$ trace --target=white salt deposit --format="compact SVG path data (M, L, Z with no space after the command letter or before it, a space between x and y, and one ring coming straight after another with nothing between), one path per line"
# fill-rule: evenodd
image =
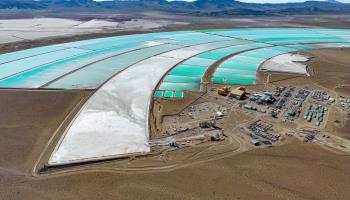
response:
M149 104L153 95L152 92L163 75L172 67L182 60L162 57L153 57L130 67L109 81L90 98L66 132L66 134L61 143L55 151L49 161L49 164L61 164L119 156L132 153L146 153L150 151L148 144L149 129L148 122L148 118Z
M159 45L164 44L164 43L156 41L146 41L145 44L145 46L150 46L148 47L155 46Z
M81 24L74 26L74 28L104 28L108 28L112 29L113 28L118 28L116 27L120 24L117 22L113 22L111 21L101 20L94 19L89 21L81 23Z
M94 160L109 157L119 157L127 154L136 153L146 153L150 151L148 144L149 130L148 122L149 110L149 105L153 96L153 90L166 72L177 64L190 57L217 47L205 44L203 45L196 45L189 48L178 49L149 58L128 68L113 78L100 88L87 102L68 128L62 141L56 148L49 161L51 165Z
M293 54L287 53L289 54L285 54L274 57L267 61L261 66L260 70L263 70L277 72L292 73L309 75L307 71L307 67L305 63L307 61L311 58L309 57L298 54Z
M54 18L34 18L32 19L20 19L0 20L0 44L6 43L17 42L25 40L34 40L49 37L57 37L93 33L98 33L108 31L124 31L145 30L167 26L171 24L179 24L175 21L165 20L153 20L139 19L123 22L116 22L105 20L99 20L95 19L88 21L81 21L68 19Z

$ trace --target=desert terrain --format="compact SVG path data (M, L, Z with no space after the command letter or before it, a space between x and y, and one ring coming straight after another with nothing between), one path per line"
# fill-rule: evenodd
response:
M257 196L262 199L346 199L350 195L347 189L350 185L350 176L347 171L350 164L349 156L332 153L313 144L304 144L298 141L293 140L284 146L268 149L256 150L218 160L195 164L174 170L148 173L136 173L128 174L96 169L88 172L59 175L58 176L34 178L19 172L1 170L1 199L119 199L223 199L253 199Z

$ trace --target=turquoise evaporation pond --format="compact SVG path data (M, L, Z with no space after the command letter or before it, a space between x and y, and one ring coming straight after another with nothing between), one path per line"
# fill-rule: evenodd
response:
M26 50L19 51L15 52L8 53L0 55L0 64L16 60L18 60L29 57L41 54L49 53L50 52L62 50L67 48L56 46L45 46L47 47L42 47L34 48Z
M299 29L297 32L294 32L289 29L290 30L284 30L276 29L272 30L264 29L260 30L252 29L247 29L239 31L235 30L219 31L210 32L215 34L218 35L226 36L245 39L250 40L257 42L266 38L267 41L270 38L277 38L284 39L286 40L290 38L300 37L302 37L300 36L313 38L314 37L326 37L327 35L322 34L311 31L304 31Z
M240 80L241 83L243 79L244 84L248 84L250 82L254 82L256 78L256 70L250 70L252 71L235 69L225 68L217 68L217 69L213 75L213 79L217 82L215 83L223 83L223 81L232 80Z
M274 44L286 44L311 43L334 42L348 42L350 34L348 32L344 31L337 32L335 31L332 32L325 29L325 33L320 29L305 29L289 28L285 29L271 28L265 28L261 29L244 29L230 30L206 31L209 33L214 33L220 35L240 38L244 39L253 40L259 42L266 42Z
M347 40L339 38L334 38L328 37L330 38L311 38L308 40L290 40L292 39L287 40L277 41L269 42L269 43L277 45L295 44L301 44L318 43L337 43L346 42L350 41L350 40Z
M179 91L175 91L173 94L173 97L178 98L183 98L184 96L184 92Z
M263 35L282 34L286 35L291 34L299 34L303 35L307 34L311 34L318 33L312 30L314 29L294 28L236 28L234 29L218 29L206 30L202 30L202 32L211 33L233 37L245 35Z
M333 29L277 28L243 28L236 29L190 31L166 32L112 37L87 40L43 47L36 48L0 55L0 80L0 87L38 87L42 84L49 82L63 75L68 75L53 83L60 88L78 88L82 86L97 86L126 67L129 63L142 59L137 55L128 55L110 60L105 58L124 52L152 46L150 50L157 49L156 45L161 46L161 43L178 44L173 47L188 46L196 44L206 44L202 48L208 51L200 54L184 62L184 65L208 67L212 63L232 54L241 53L223 63L219 68L224 68L238 70L255 70L264 61L258 58L266 59L282 52L289 52L288 48L299 50L305 50L329 47L350 47L350 30ZM281 50L282 47L274 47L270 50L266 50L272 45L284 45L285 50ZM148 52L140 50L143 54L152 56L154 52ZM176 82L176 77L171 77L167 79ZM93 64L92 63L102 59L106 60ZM187 81L195 81L188 77ZM160 51L155 50L154 56ZM83 67L80 71L76 69ZM180 75L189 77L188 75Z
M192 83L199 80L194 79L195 76L202 77L206 73L207 68L200 67L200 65L208 67L216 61L212 59L206 58L197 58L207 53L203 53L198 56L191 58L180 65L176 66L173 70L170 71L169 75L164 78L163 83L171 82L176 83ZM220 48L215 50L209 51L212 52L219 51L225 54L218 59L220 59L224 57L233 53L243 51L248 49L252 49L271 46L266 44L260 43L251 43L243 45L237 45L228 47ZM235 78L242 79L242 78L247 79L253 79L250 81L245 81L244 83L250 82L254 82L255 78L255 75L250 72L247 74L242 74L242 77L239 77L239 74L233 74L235 75L227 74ZM166 89L179 89L178 85L174 85L175 86ZM185 90L193 90L193 88L185 88ZM203 61L207 61L210 60L209 62L200 62Z
M245 56L257 58L262 58L267 59L279 55L295 51L297 51L297 49L286 47L282 47L279 46L275 47L269 47L256 50L254 50L240 54L240 55Z
M180 89L192 91L200 89L200 82L208 67L216 62L216 60L201 58L196 56L191 58L190 58L170 71L168 75L164 78L163 83L160 87L160 89L166 89L163 87L168 86L167 90L180 90ZM225 41L218 42L214 42L203 47L209 50L214 49L218 49L223 48L229 46L233 46L243 44L248 42L244 41L235 39L227 41L227 37ZM192 83L198 83L195 85ZM177 83L173 85L172 83ZM165 84L170 84L170 85Z
M168 75L164 78L164 80L162 81L166 82L170 82L187 83L200 83L201 81L201 77L196 77L184 76Z
M91 52L90 50L75 49L73 48L71 49L66 49L49 53L45 54L42 54L26 58L3 64L0 65L0 79L7 77L20 72L32 69L36 67L55 62L66 59L71 58L75 56L82 55Z
M127 38L112 37L112 38L105 40L107 41L100 42L84 45L79 45L78 48L97 50L114 47L116 45L127 45L131 46L134 44L146 42L162 42L181 45L193 45L212 42L227 40L226 37L210 35L205 34L201 33L191 32L180 34L172 34L166 33L162 36L142 35L134 36ZM126 36L121 36L124 37Z
M170 71L168 75L164 78L163 83L194 83L194 82L199 83L210 65L214 64L217 60L210 59L206 58L201 58L198 56L190 58L182 63L183 64L178 65ZM246 43L252 43L245 41L239 40L233 39L235 40L217 42L211 44L206 47L210 52L210 48L220 50L224 48L231 47L239 46ZM187 90L193 90L193 85L191 84L190 85L191 88L181 87ZM167 88L170 89L177 90L179 89L178 85L174 85L174 88ZM255 47L264 46L269 46L267 45L255 45ZM252 44L249 45L252 47ZM248 47L244 47L244 49L246 48ZM199 88L199 84L197 87Z
M350 47L350 43L323 43L321 44L312 44L308 45L311 46L315 49L329 48L331 47L336 48L336 47L340 48L345 47Z
M224 83L224 82L228 83L239 80L239 82L233 82L236 84L242 83L241 79L245 80L244 85L250 82L254 82L256 78L256 74L237 73L233 72L229 72L229 70L241 70L256 71L260 65L268 59L279 55L295 51L298 49L288 47L278 46L274 46L272 47L268 47L254 50L245 52L231 58L222 63L216 71L213 76L213 81L215 80L216 83ZM226 68L226 71L222 70Z
M234 29L210 30L205 31L205 32L213 34L234 37L252 39L274 36L274 37L283 36L287 38L287 37L291 37L296 35L303 36L317 36L321 37L324 36L328 36L325 34L323 34L315 29L290 28L242 28L238 29Z
M349 40L350 39L350 35L349 30L335 29L313 29L313 30L318 32L324 34L335 36L341 38Z
M340 47L344 47L349 48L350 47L350 43L335 43L336 46Z
M107 79L117 73L136 63L153 56L172 50L179 48L179 45L166 44L165 45L161 45L138 50L137 50L117 56L95 63L88 66L74 73L68 75L58 80L47 86L47 88L68 88L72 89L80 87L87 88L93 88L103 83Z
M155 91L154 96L157 97L163 97L164 93L164 91Z
M173 91L164 91L164 92L163 96L166 97L173 97Z
M182 64L187 65L192 65L199 66L208 67L216 62L216 60L208 59L197 57L193 57L182 63Z
M96 62L97 57L102 55L109 56L114 55L133 50L146 47L146 42L137 45L135 44L129 46L124 44L116 45L109 49L109 48L102 50L93 52L88 55L82 55L75 58L69 59L43 66L34 70L19 74L10 78L0 81L0 87L22 87L24 88L39 87L69 72L77 69L91 62ZM205 43L206 47L204 48L214 48L236 44L241 42L238 40L234 40L232 41L222 41L210 44L210 45ZM84 84L84 87L97 86L91 82L90 86ZM82 84L75 84L71 86L75 88ZM125 59L132 60L134 56L131 56L131 58L127 58ZM119 64L124 62L118 60ZM99 80L99 78L95 78L94 81ZM175 45L180 48L181 46ZM152 51L153 47L149 50ZM100 85L100 82L96 83ZM110 54L107 53L110 52Z
M181 44L188 45L197 44L216 41L227 40L226 37L211 35L206 34L193 31L180 31L178 32L167 32L144 34L138 34L132 35L111 37L95 39L73 42L58 45L64 47L84 48L85 49L99 50L116 46L114 45L126 44L141 43L139 42L153 41L165 42L177 44Z
M157 97L175 98L183 98L184 96L184 92L180 91L159 91L159 90L155 92L154 96Z
M159 90L164 90L181 91L199 91L200 89L200 84L196 83L178 83L164 82L160 85Z
M66 43L60 44L56 46L75 48L92 47L95 45L97 45L96 46L101 44L102 45L102 49L103 48L108 46L103 46L104 45L113 45L117 44L122 41L123 42L131 43L141 41L145 41L149 39L150 39L150 37L146 35L142 35L140 34L138 35L118 36L114 37L110 37L93 39L79 41Z
M178 42L175 43L177 44L188 45L192 45L199 44L205 42L209 43L210 42L215 42L227 40L228 38L226 37L214 35L209 35L204 33L196 32L192 31L194 32L185 32L170 34L166 34L158 36L156 37L163 39L170 39Z
M204 75L207 69L207 67L198 66L184 65L179 65L174 68L174 69L169 72L169 75L184 76L195 76L200 77Z
M221 65L220 67L225 68L235 69L242 70L258 70L256 69L260 66L259 65L263 63L265 61L260 61L262 62L253 64L251 63L244 63L244 61L240 61L238 62L230 63L226 62Z
M60 61L37 68L33 70L22 73L0 81L0 87L13 87L15 84L15 87L28 88L34 88L39 87L57 78L66 74L71 71L75 70L79 68L109 57L114 56L134 50L140 48L146 48L143 46L135 46L128 48L122 48L118 47L96 51ZM151 47L145 49L151 50L157 46Z
M215 77L213 79L212 77L212 82L215 83L233 84L235 84L250 85L255 84L255 78L254 80L252 79L227 79L223 78Z
M221 73L215 72L213 76L214 77L220 78L235 79L250 79L254 80L256 79L256 75L247 74L241 73Z
M209 37L205 38L198 38L190 40L174 40L174 42L169 42L169 43L181 45L188 46L200 44L207 43L223 41L227 40L227 38L217 39L213 39Z
M235 46L227 47L219 49L214 50L200 54L198 57L203 58L216 60L220 60L221 59L232 54L238 53L240 52L258 48L267 47L272 45L270 45L262 43L249 43L247 44L239 45Z
M91 66L85 68L67 76L66 76L59 80L46 87L51 88L69 88L73 89L78 87L91 88L101 84L104 80L113 75L108 73L107 72L105 65L106 67L106 63L99 62ZM105 62L109 62L109 64L119 68L117 69L124 69L126 64L131 64L126 62L133 59L133 57L141 56L146 57L144 56L150 54L156 55L160 53L154 50L143 53L133 53L130 58L123 57L122 59L118 58L114 59L110 59ZM213 49L225 47L242 43L244 41L232 39L234 40L228 40L216 42L201 44L201 49L204 51L208 51ZM190 76L194 74L192 73L197 73L197 76L202 76L205 72L206 68L202 67L201 73L199 74L198 66L193 66L192 70L186 70L189 74L182 73L182 75L180 71L175 72L171 75L181 75ZM106 71L104 74L97 73L102 69ZM81 77L88 77L88 79L81 80L80 76ZM199 47L198 45L193 47L187 47L188 49ZM111 72L116 73L121 70L116 71L112 69ZM174 49L180 48L176 44L177 48L172 48ZM96 74L100 74L97 77ZM146 58L140 59L142 60Z
M256 57L250 57L245 54L250 52L245 52L245 53L239 54L233 57L232 57L225 61L226 62L237 62L252 63L252 64L259 63L262 61L266 60L266 58Z
M89 48L97 50L98 49L103 49L111 47L122 44L122 45L129 44L141 43L143 42L150 41L159 40L159 33L154 33L150 34L140 34L128 35L111 37L92 39L73 42L61 44L57 45L60 46L64 47L85 48ZM171 32L167 33L166 32L164 33L160 33L165 35L168 34L172 34Z
M132 39L134 40L126 39L122 40L117 37L116 36L114 41L97 42L97 43L79 46L77 48L89 49L94 50L100 50L110 48L114 48L119 46L122 48L131 48L135 46L140 46L140 44L146 43L152 41L154 41L154 39L150 37L143 37Z
M300 50L311 50L315 48L309 45L303 44L296 44L294 45L286 45L286 47L288 47Z
M256 71L259 66L266 60L275 56L291 52L297 51L299 48L285 47L279 46L275 47L268 47L250 51L240 54L229 59L223 63L221 65L216 71L213 76L213 82L216 83L242 84L247 84L254 83L256 78L256 74L247 74L242 71L236 72L229 72L229 70L252 70ZM304 45L301 49L305 49Z
M139 36L141 38L135 38L138 40L122 40L117 38L119 37L105 38L85 41L90 44L87 45L67 45L71 43L59 45L56 45L36 48L0 55L0 64L8 62L15 60L19 61L18 60L42 54L46 54L55 52L61 54L59 50L63 50L69 48L79 48L72 51L78 51L95 50L99 51L96 53L90 53L91 57L93 57L100 54L112 52L115 54L146 47L148 46L147 42L152 42L153 40L150 36L145 37ZM35 58L36 59L44 60L45 58L39 57L41 58ZM106 40L105 42L101 42L100 40ZM11 64L15 65L18 63L13 63ZM94 40L96 42L90 42ZM88 57L87 55L83 57ZM24 61L27 62L28 60Z

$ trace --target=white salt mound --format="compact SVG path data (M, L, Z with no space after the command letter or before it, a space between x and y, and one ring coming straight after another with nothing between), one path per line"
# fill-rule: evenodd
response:
M299 74L304 74L308 76L309 76L308 72L307 71L307 65L304 63L309 60L311 57L306 56L298 54L293 54L287 53L289 54L285 54L277 56L267 61L262 65L260 69L263 70L274 72L294 73Z

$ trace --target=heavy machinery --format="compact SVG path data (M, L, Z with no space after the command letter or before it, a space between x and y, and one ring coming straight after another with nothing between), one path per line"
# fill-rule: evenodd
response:
M228 96L238 99L238 100L243 99L246 94L246 89L244 87L240 87L232 89L230 87L226 86L218 90L218 94L222 96Z
M226 86L218 90L218 94L222 96L227 96L230 92L230 87Z

